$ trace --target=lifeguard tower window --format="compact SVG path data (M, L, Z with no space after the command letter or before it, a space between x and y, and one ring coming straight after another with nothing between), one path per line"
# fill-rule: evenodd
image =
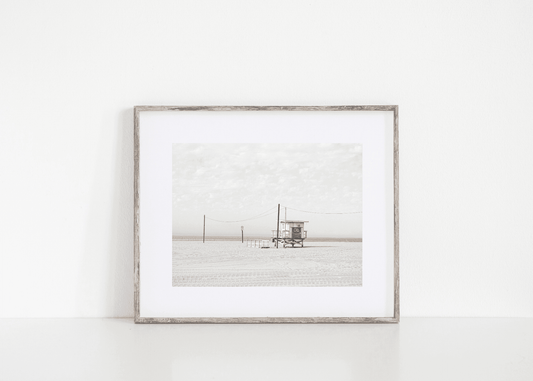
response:
M300 239L301 237L301 227L293 227L292 230L292 237L296 239Z

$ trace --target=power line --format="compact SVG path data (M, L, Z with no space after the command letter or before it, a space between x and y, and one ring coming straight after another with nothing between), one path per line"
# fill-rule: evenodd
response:
M274 211L272 211L278 207L273 207L268 210L253 217L248 218L241 220L231 220L233 221L225 220L220 220L214 219L207 217L205 218L207 219L218 222L225 223L229 223L242 222L260 218L267 216L274 213Z
M362 211L346 212L323 212L309 211L297 209L289 207L285 207L288 209L302 212L306 213L319 214L357 214L362 213Z
M224 223L233 223L249 221L254 219L258 219L275 213L274 209L278 207L273 207L255 216L249 218L238 220L220 220L211 218L206 216L206 219L217 222ZM304 210L283 206L284 207L291 210L307 213L316 214L342 215L345 214L357 214L362 213L361 211L347 212L324 212L310 211Z

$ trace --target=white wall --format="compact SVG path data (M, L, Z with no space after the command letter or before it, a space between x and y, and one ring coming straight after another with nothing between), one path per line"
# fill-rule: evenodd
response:
M471 0L431 1L178 1L162 0L112 1L2 1L0 5L0 317L79 317L132 315L133 284L133 148L132 107L136 105L290 105L396 104L400 105L401 306L402 316L533 316L533 149L533 121L531 111L533 103L533 3L527 0L501 1Z

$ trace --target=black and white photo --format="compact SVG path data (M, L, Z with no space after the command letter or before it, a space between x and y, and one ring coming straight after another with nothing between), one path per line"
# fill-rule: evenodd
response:
M172 152L173 262L172 284L176 287L352 287L362 286L362 144L316 144L304 143L282 144L187 144L174 143Z

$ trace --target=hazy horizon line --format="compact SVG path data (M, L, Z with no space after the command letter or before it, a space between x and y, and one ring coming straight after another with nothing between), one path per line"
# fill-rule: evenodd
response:
M362 237L356 237L352 235L344 235L332 236L324 235L322 236L317 236L315 237L322 238L351 238L362 239ZM207 235L207 234L204 236L217 237L236 237L241 238L241 235L237 234L213 234ZM201 239L202 235L200 234L172 234L173 237L200 237ZM268 235L271 239L272 237L268 234L248 234L248 236L248 237L257 236L266 236ZM244 235L245 238L247 235ZM309 239L309 236L308 238L305 239Z
M336 242L362 242L362 238L343 236L337 237L318 237L306 238L305 241L312 242L319 242L323 241ZM227 235L222 235L218 236L213 235L204 237L206 241L234 241L241 241L242 237L234 235L229 236ZM172 240L179 241L202 241L203 237L196 235L172 235ZM268 236L268 237L257 235L255 236L250 236L244 237L244 240L271 240L272 237Z

